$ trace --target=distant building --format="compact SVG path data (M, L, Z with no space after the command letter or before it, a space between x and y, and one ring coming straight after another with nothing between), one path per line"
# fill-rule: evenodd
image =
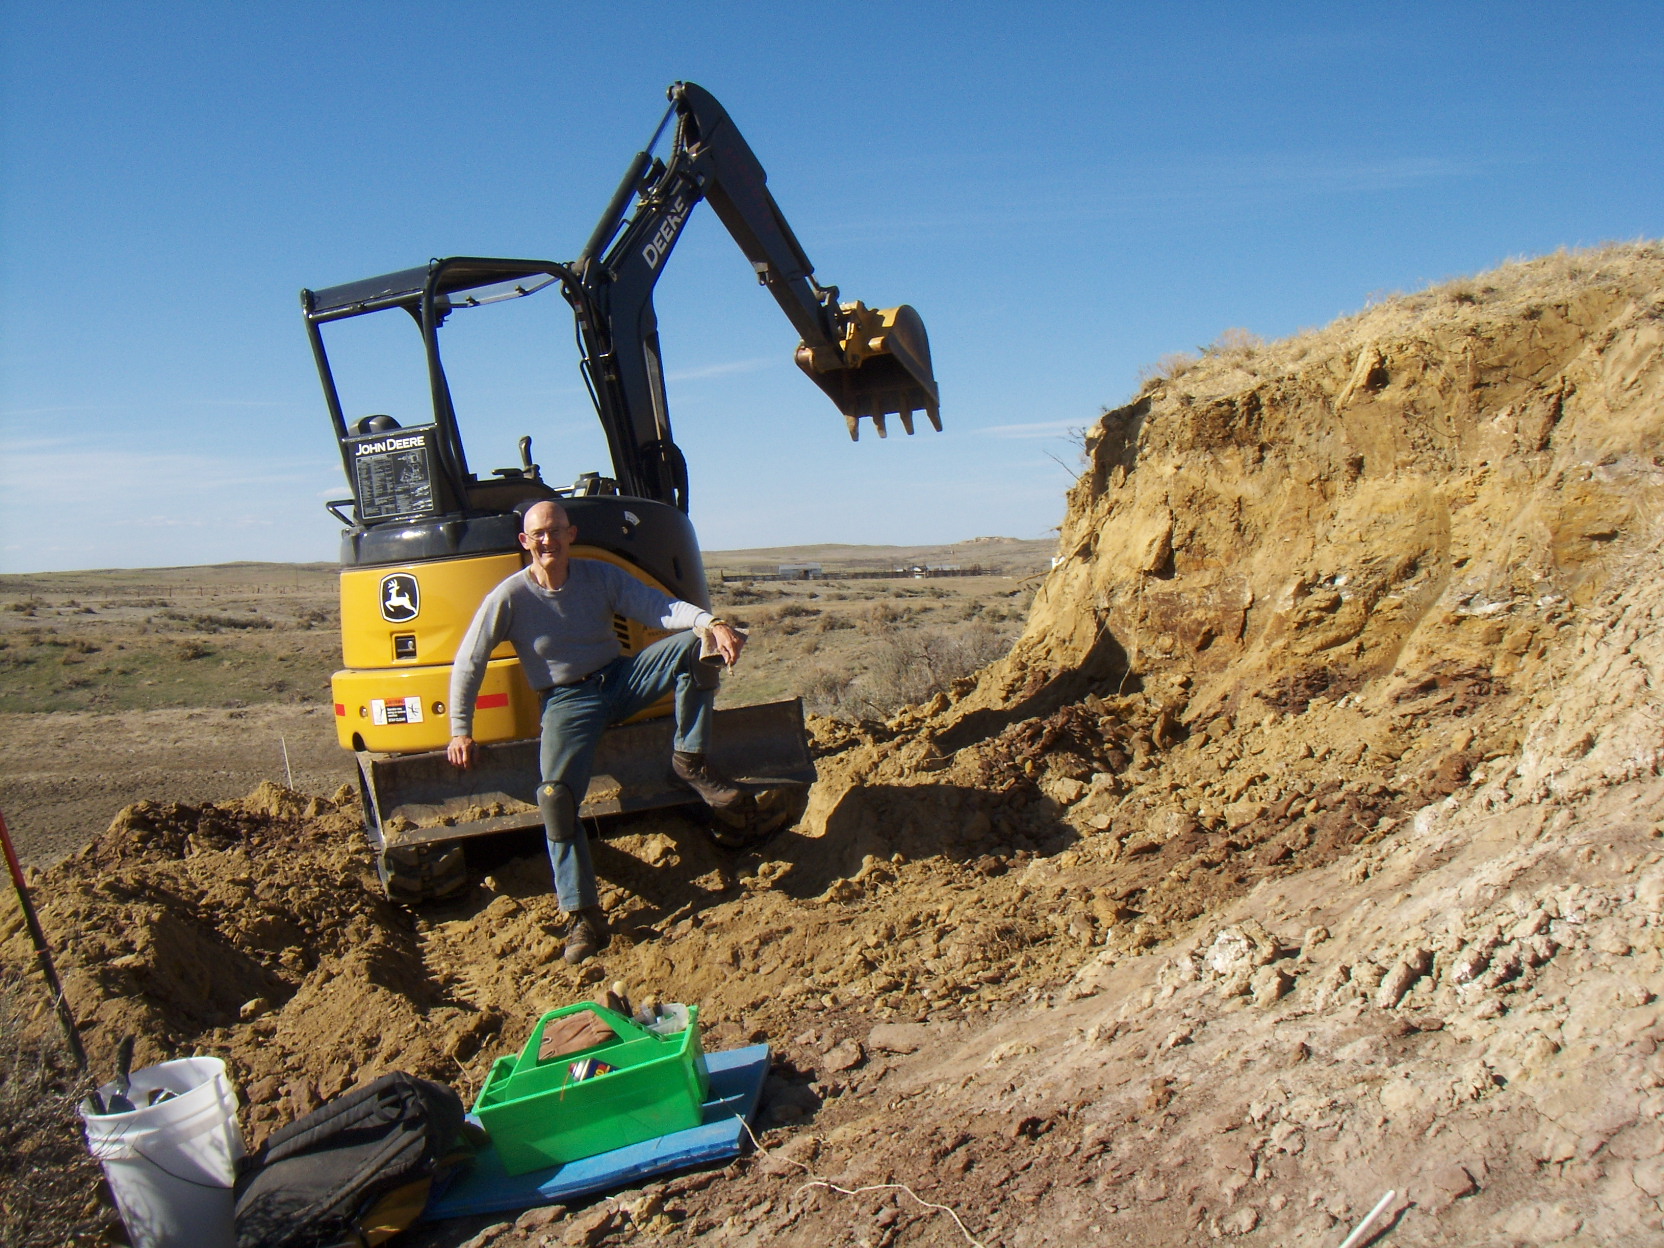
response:
M777 575L780 579L799 580L820 579L823 574L823 565L816 563L798 563L778 565Z

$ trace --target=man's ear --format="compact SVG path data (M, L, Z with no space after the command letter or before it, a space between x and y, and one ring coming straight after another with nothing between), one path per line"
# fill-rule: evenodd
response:
M521 546L525 549L530 550L531 544L527 533L522 530L518 535L518 539Z
M575 543L579 535L577 525L568 524L568 543Z

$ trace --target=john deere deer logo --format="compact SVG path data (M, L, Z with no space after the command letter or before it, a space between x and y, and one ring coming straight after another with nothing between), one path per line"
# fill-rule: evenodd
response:
M415 577L409 574L392 574L382 578L380 585L380 603L382 618L393 623L404 623L417 617L420 608L418 583Z

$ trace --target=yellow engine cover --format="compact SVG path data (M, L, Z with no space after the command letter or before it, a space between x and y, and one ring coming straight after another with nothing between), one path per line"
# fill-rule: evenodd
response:
M450 738L449 681L457 649L481 601L492 588L524 566L524 559L514 552L342 571L340 585L344 670L333 674L332 689L339 744L345 749L381 752L417 752L444 748ZM539 731L538 700L507 641L493 651L476 705L473 737L482 743L536 737ZM667 634L615 615L614 624L624 654L633 654ZM572 556L612 562L651 587L668 592L662 584L636 566L598 548L574 546ZM669 714L673 703L668 697L633 719Z
M452 663L461 640L481 601L492 588L525 565L519 554L505 553L344 571L340 580L343 663L350 669L426 666ZM505 643L492 657L509 657L513 649Z
M451 664L394 669L337 671L331 681L339 743L345 748L394 753L442 750L451 738L449 696ZM517 658L490 660L476 703L473 736L481 742L507 741L534 736L539 732L538 697L528 684Z

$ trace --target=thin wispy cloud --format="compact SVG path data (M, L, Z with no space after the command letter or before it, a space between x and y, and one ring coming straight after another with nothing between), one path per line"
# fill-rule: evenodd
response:
M1026 423L984 427L975 431L984 436L1009 439L1039 439L1065 437L1082 426L1080 421L1059 420L1055 421Z
M311 480L327 459L257 460L239 456L177 455L106 446L93 448L78 440L63 439L46 441L0 442L0 487L11 504L26 498L57 498L62 482L71 478L103 481L105 497L115 497L120 482L135 495L167 491L186 503L194 496L231 489Z
M63 438L34 438L0 441L0 466L13 460L13 457L37 450L65 448L70 445ZM4 471L0 469L0 477L5 476Z
M0 419L31 416L67 414L71 413L115 410L117 405L109 404L83 404L75 405L43 406L28 408L0 408Z
M768 358L757 358L702 366L697 368L673 371L665 375L668 381L677 382L706 379L716 377L755 372L767 367L776 362Z
M149 401L44 406L15 408L0 408L0 419L46 415L103 412L144 412L174 410L182 408L294 408L295 404L280 400L214 399L169 399Z
M334 528L313 493L325 475L339 475L339 465L327 456L266 458L262 449L246 455L179 454L77 439L0 441L0 573L80 566L145 566L235 558L304 559L327 557ZM62 483L67 480L99 481L97 507L62 509ZM55 516L50 527L39 524L43 513Z
M985 209L959 203L952 210L866 219L835 218L816 225L815 234L828 239L879 238L897 239L944 232L972 233L1092 224L1142 211L1204 210L1230 203L1234 208L1336 196L1391 192L1485 176L1504 164L1499 160L1416 155L1368 161L1297 152L1223 156L1200 155L1181 164L1117 169L1115 185L1091 188L1043 177L1008 179L989 189L999 193Z

